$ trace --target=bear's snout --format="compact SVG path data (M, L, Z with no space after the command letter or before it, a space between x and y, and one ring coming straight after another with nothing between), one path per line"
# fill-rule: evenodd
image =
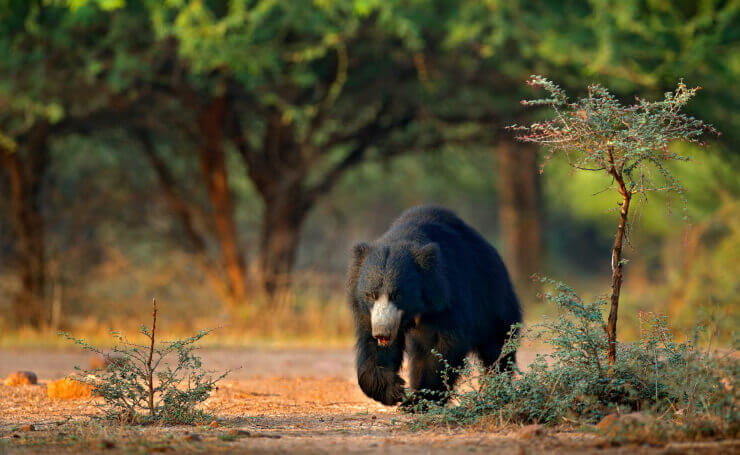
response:
M384 346L390 346L396 337L401 322L403 311L397 308L395 304L389 300L387 295L382 295L379 299L374 302L371 312L371 316L372 336L377 340L379 345Z

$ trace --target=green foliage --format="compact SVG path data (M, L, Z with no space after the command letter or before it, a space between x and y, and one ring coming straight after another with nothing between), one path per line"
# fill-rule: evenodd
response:
M519 1L473 1L459 2L459 11L450 21L448 43L459 49L471 49L470 54L461 56L467 67L488 67L492 73L503 73L509 81L520 79L531 73L549 74L570 89L579 87L584 79L599 81L624 96L658 96L675 84L676 79L682 75L689 81L701 81L706 93L691 106L692 113L710 121L726 134L727 143L736 143L738 136L738 91L731 88L740 71L738 45L738 22L740 6L736 1L684 2L629 0L594 2L549 1L545 2ZM510 84L506 93L496 89L495 96L483 93L477 102L489 102L503 110L512 110L501 97L515 98L520 92ZM501 78L495 83L506 84Z
M152 327L140 326L140 333L150 340L150 345L146 346L134 343L118 331L110 331L116 343L111 353L106 353L82 339L76 339L66 333L62 334L84 350L103 356L107 364L103 369L81 370L79 380L92 386L94 394L102 397L106 417L124 422L140 424L159 422L170 424L192 424L205 422L212 417L196 407L208 398L218 382L227 375L228 371L216 376L203 369L200 358L195 354L195 343L214 330L203 330L190 337L155 345L156 317L156 306L155 302Z
M579 87L584 77L611 86L619 96L658 96L682 74L689 81L703 81L704 94L688 107L726 131L725 141L736 143L738 92L737 2L645 2L641 0L586 2L552 1L328 0L297 2L289 0L129 0L0 0L0 149L17 150L20 158L32 156L28 149L53 144L52 168L45 177L30 157L26 174L40 173L46 189L37 204L50 219L43 225L48 244L60 247L46 257L82 257L72 268L60 267L66 290L83 289L101 254L83 254L78 247L84 242L103 251L109 244L87 234L104 226L114 251L135 249L123 239L132 237L131 222L110 199L112 193L135 198L140 187L157 196L151 172L142 171L135 158L140 144L103 131L112 127L127 135L140 127L150 130L184 197L209 213L203 188L198 188L199 168L191 153L203 139L191 135L199 104L225 93L241 118L246 141L257 150L265 143L267 123L278 119L291 130L281 137L295 137L313 165L305 187L316 189L332 169L345 169L363 160L345 160L354 148L368 142L366 158L392 157L413 149L429 151L445 145L461 155L475 148L489 151L501 135L500 125L536 118L537 114L511 105L523 95L519 80L534 71L554 76L568 88ZM462 188L438 170L457 165L451 160L419 173L420 157L411 154L390 168L378 160L360 171L374 176L365 191L334 191L324 210L334 212L331 205L354 198L384 200L384 193L396 191L404 205L433 200L487 198L495 191L482 164L472 179L465 164L459 179L467 191L454 199L449 196ZM247 260L255 259L262 201L254 195L254 182L230 156L229 183L234 194L237 222ZM171 254L181 254L185 243L175 217L166 212L155 217L135 215L139 250L145 245L164 245L156 235L164 230ZM103 188L97 194L109 210L95 210L81 204L74 213L47 196L90 193L85 187L60 188L59 182L78 181ZM570 197L572 207L548 201L545 209L576 218L572 238L584 238L584 204ZM370 226L361 204L353 202L335 216L344 233L353 226ZM126 180L108 182L110 164L87 176L85 162L115 153L124 158L116 168ZM19 243L10 233L9 203L0 197L0 240L11 252ZM94 299L65 292L65 314L74 317L74 308ZM362 137L370 118L378 114L383 132L366 141ZM107 281L90 285L118 302L122 295ZM303 242L302 248L316 250L315 243L336 252L334 236L323 236L320 242ZM409 172L426 192L410 196L403 172ZM162 197L149 197L135 209L157 210ZM81 241L59 228L76 221ZM327 264L324 256L306 256L301 265ZM570 181L575 193L585 193L580 182ZM581 245L573 240L562 248L570 252ZM151 255L141 260L147 267L157 262ZM1 261L10 272L17 270L11 261ZM290 175L296 167L280 158ZM150 273L129 269L122 276ZM58 140L73 133L75 143ZM389 100L386 113L380 114L383 100ZM90 144L82 154L75 144ZM570 196L562 185L557 196ZM190 282L182 294L193 294ZM719 162L731 173L735 166ZM467 210L488 217L484 210ZM0 180L0 193L9 186ZM334 261L345 261L337 252Z
M24 134L40 123L58 124L69 117L80 116L108 109L118 109L141 94L142 83L150 79L152 70L151 59L161 49L153 44L140 8L132 8L109 15L107 10L116 2L106 1L95 2L100 8L77 1L69 8L61 2L29 2L14 2L13 7L3 7L0 2L0 19L17 26L0 27L0 105L4 106L0 114L0 133L27 142Z
M700 88L689 89L682 81L674 92L666 92L663 101L651 102L638 98L633 106L624 106L605 88L595 83L588 87L587 95L574 102L570 102L565 92L557 85L541 76L531 76L528 85L545 88L550 98L522 101L524 106L549 106L553 109L554 119L533 123L529 126L511 126L512 130L520 132L519 140L543 145L548 151L546 162L556 153L565 155L571 166L580 170L601 171L611 176L623 177L631 194L641 194L651 191L675 191L681 194L684 190L664 163L689 160L668 147L673 141L685 141L702 145L701 136L706 131L718 133L712 126L680 112ZM655 183L652 175L656 171L663 178L661 183Z
M558 309L558 317L543 322L509 340L503 352L512 352L524 341L541 341L552 350L539 356L526 369L511 374L484 370L468 362L461 370L462 375L475 375L472 386L448 390L445 397L453 402L449 407L424 399L412 410L418 411L412 424L419 426L442 424L474 424L484 421L501 425L511 423L572 424L595 423L608 414L644 411L677 428L689 427L692 420L711 417L722 419L717 434L736 436L740 430L739 392L736 385L740 374L740 363L735 350L712 352L709 338L705 349L700 348L700 337L710 332L699 326L683 343L675 341L669 331L665 317L650 313L641 314L641 337L636 343L619 343L617 361L611 368L607 365L606 346L608 342L602 310L606 302L604 297L597 297L593 302L585 302L570 288L563 283L543 278L542 282L554 288L543 295L547 302Z

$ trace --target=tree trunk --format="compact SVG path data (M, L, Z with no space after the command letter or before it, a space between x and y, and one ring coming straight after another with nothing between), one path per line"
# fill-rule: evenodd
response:
M176 188L175 179L168 168L165 161L157 154L154 142L146 131L141 130L138 135L143 149L158 179L164 199L180 223L185 235L185 239L196 256L203 271L215 290L225 303L234 301L228 280L224 279L219 261L213 261L209 256L206 240L197 230L195 220L197 209L188 199L179 195Z
M519 144L504 139L498 145L497 165L498 183L499 220L503 250L507 265L514 281L522 289L532 289L532 285L527 278L539 270L541 257L540 190L537 160L537 147Z
M408 124L413 116L404 114L389 124L381 126L381 120L390 103L384 103L374 119L346 137L341 136L332 138L328 143L352 145L350 149L342 160L332 166L326 150L317 150L310 140L311 134L298 141L294 125L286 121L282 111L273 110L268 115L260 149L253 148L242 132L243 125L235 112L230 130L232 139L243 159L249 176L259 192L264 203L264 211L261 230L259 263L261 287L268 299L273 301L289 289L301 229L307 215L315 203L331 191L343 174L365 158L367 150L381 140L392 130ZM309 182L309 174L313 169L328 167L315 183Z
M227 303L232 307L244 304L247 294L247 281L245 263L239 243L234 217L233 203L228 185L228 176L223 145L224 128L226 113L226 103L222 96L211 101L201 113L198 119L198 125L203 139L199 149L200 162L202 175L206 185L213 211L213 220L219 242L222 260L228 283L232 301Z
M613 365L616 359L616 352L617 334L616 330L619 300L622 281L622 248L627 222L631 193L626 187L621 171L616 170L612 160L612 166L609 172L612 175L619 186L619 190L622 195L623 199L620 212L620 220L612 251L612 291L610 301L610 310L607 325L607 331L609 344L608 349L608 354L609 364Z
M278 194L263 196L265 206L260 237L260 277L262 289L270 301L281 298L288 290L291 283L292 273L302 226L312 204L308 203L300 198L299 190L286 190Z
M11 216L17 239L17 252L18 272L21 286L13 301L13 311L16 323L41 329L48 321L45 302L46 269L45 264L44 223L41 211L41 196L43 176L48 166L48 153L44 135L32 141L24 163L19 150L14 151L0 150L9 180L10 186Z

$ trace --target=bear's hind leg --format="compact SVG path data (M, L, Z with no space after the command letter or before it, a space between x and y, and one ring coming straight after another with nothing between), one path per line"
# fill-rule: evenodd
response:
M501 357L502 345L496 342L490 342L479 347L476 350L481 361L488 370L495 366L498 371L505 371L510 370L516 363L516 357L514 352L510 353Z
M408 404L415 404L420 398L444 403L447 399L446 392L454 388L459 376L458 370L463 364L468 351L457 346L452 343L437 342L434 346L425 346L411 342L409 348L410 385L414 393L413 402ZM445 372L445 364L440 360L439 355L449 364L450 369ZM438 354L432 353L433 348Z

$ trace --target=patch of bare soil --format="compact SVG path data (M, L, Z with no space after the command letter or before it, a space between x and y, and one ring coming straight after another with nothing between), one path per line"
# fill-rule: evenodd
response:
M516 455L561 453L592 454L679 454L686 453L729 454L740 453L740 441L673 444L658 447L644 446L613 446L606 440L594 434L561 432L547 429L526 434L517 428L489 432L450 428L412 432L407 424L409 417L392 408L383 406L365 397L354 382L351 350L295 350L290 351L208 351L203 353L206 366L214 368L232 368L242 366L207 402L206 407L218 418L215 425L171 427L127 427L101 422L94 400L52 400L47 397L46 386L49 380L58 378L57 369L71 372L74 364L86 365L87 357L61 356L72 363L67 367L60 363L60 353L42 351L0 352L0 375L8 375L8 370L29 369L36 371L40 378L39 384L13 387L0 385L0 454L31 453L253 453L386 453L406 455L428 453L495 453ZM22 358L22 364L8 365L13 360Z

